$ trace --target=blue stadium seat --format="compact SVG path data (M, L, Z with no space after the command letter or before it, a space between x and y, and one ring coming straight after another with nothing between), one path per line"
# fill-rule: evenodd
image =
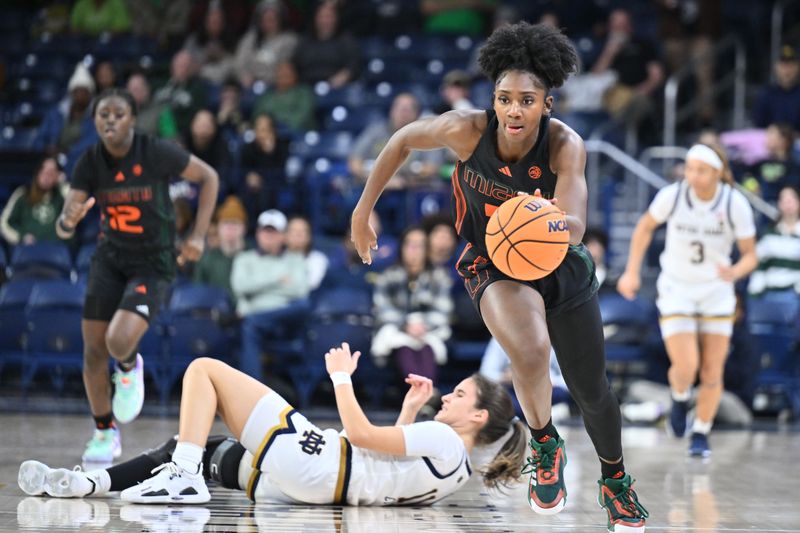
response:
M292 155L296 155L302 157L307 160L320 158L341 159L348 157L353 143L353 134L346 131L321 131L323 132L309 131L300 139L293 141L290 146L290 151Z
M656 330L656 311L653 302L638 298L632 301L627 300L617 293L602 293L599 298L599 303L602 317L605 340L606 361L610 372L616 375L624 381L631 373L638 368L638 374L645 374L650 354L648 346L649 340Z
M158 386L162 401L166 401L172 387L188 365L197 357L211 357L230 361L234 335L220 323L231 314L232 308L226 292L220 288L188 283L174 288L167 311L166 328L167 355L163 363L161 380Z
M800 326L800 296L793 290L768 292L761 296L748 298L747 307L747 318L749 329L756 343L761 365L757 381L757 390L762 393L781 396L784 404L791 409L795 416L800 416Z
M0 151L29 151L33 150L37 132L36 128L15 128L11 126L4 126L0 132Z
M83 364L83 344L81 332L81 321L84 296L83 287L63 280L50 280L37 282L32 289L26 310L29 331L28 344L28 355L23 365L22 387L27 390L40 367L46 368L55 389L60 392L65 384L65 370L80 371Z
M90 268L92 257L97 247L98 246L94 243L82 245L78 252L75 263L75 268L78 275L88 273Z
M65 244L53 242L40 242L30 245L19 245L14 248L11 258L10 267L13 279L28 277L44 279L51 279L58 278L67 279L71 276L72 268L72 262L69 250Z
M28 77L36 79L38 81L46 79L54 79L63 82L63 89L66 90L66 83L75 66L68 60L60 56L47 53L39 54L32 52L26 55L13 69L14 75L18 77Z
M27 325L27 318L25 311L30 295L36 280L26 279L22 280L10 280L0 288L0 334L0 373L6 364L22 365L26 354L28 334Z
M340 88L331 88L327 82L320 82L316 84L314 88L315 94L315 105L317 109L326 110L330 110L337 106L358 107L363 101L365 88L361 82L356 81L348 84Z
M386 117L385 113L382 109L370 108L364 108L363 106L349 107L342 105L334 106L323 118L325 131L340 131L349 132L356 136L368 126L373 123L384 121Z
M16 128L23 129L37 126L41 121L45 110L40 106L28 101L22 101L11 105L4 109L2 116L5 123Z

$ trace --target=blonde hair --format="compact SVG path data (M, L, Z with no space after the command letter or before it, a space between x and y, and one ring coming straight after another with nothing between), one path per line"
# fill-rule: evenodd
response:
M511 483L519 480L521 470L527 454L527 429L525 424L516 418L512 400L504 386L477 373L470 376L476 384L478 399L476 405L476 409L486 409L489 414L488 420L476 437L476 445L485 445L495 442L506 435L510 428L513 431L494 458L480 472L483 478L484 485L489 488L497 488L506 487Z

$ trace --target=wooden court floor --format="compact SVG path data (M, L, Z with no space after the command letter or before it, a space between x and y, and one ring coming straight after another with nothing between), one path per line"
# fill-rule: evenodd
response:
M77 462L92 429L90 418L82 416L0 414L0 531L225 532L361 532L370 533L422 531L453 532L605 532L605 515L595 503L599 465L581 425L564 428L568 457L566 475L569 494L566 510L553 517L537 516L527 507L524 484L513 488L506 494L488 494L474 478L462 491L430 508L354 508L250 504L243 493L213 487L211 503L203 506L149 506L125 505L115 496L71 501L24 495L16 485L19 462L32 457L54 466L71 467ZM770 431L722 431L712 434L713 457L705 462L686 457L686 442L670 438L660 428L626 428L624 433L625 461L629 472L637 479L636 490L650 513L648 532L800 532L800 433L796 428ZM123 459L131 457L176 433L176 419L144 417L123 428Z

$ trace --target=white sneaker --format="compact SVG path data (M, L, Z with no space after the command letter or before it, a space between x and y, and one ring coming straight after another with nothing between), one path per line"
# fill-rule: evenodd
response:
M137 522L146 527L145 531L150 531L155 533L179 531L183 533L203 532L205 526L211 518L211 514L209 508L197 506L185 507L176 506L172 507L161 505L123 505L119 510L120 520L127 522Z
M86 448L82 457L83 463L112 463L114 459L120 457L121 453L121 442L119 428L111 428L102 430L96 429L91 440L87 444Z
M139 414L142 408L145 394L144 387L143 359L141 355L137 354L135 367L126 373L116 364L116 371L112 378L115 386L112 401L112 411L115 418L118 422L124 424L133 421Z
M72 470L62 468L54 469L38 461L30 460L22 463L19 470L18 479L18 484L25 493L31 495L40 495L45 494L59 498L80 498L89 496L95 492L96 484L78 465Z
M134 503L174 503L196 504L208 502L211 498L202 475L189 473L173 462L163 464L151 471L156 475L135 486L127 488L119 494L123 501Z

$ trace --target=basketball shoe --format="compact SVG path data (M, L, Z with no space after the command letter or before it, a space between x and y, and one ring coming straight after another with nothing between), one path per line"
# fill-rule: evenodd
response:
M690 437L690 442L688 451L690 456L706 458L711 456L711 451L707 436L705 433L693 432Z
M91 472L84 472L79 465L72 470L62 468L54 469L38 461L30 460L22 463L19 470L18 479L18 485L26 494L33 495L47 494L54 497L63 498L75 497L80 498L90 496L97 493L98 486L101 484Z
M612 533L643 533L645 529L645 522L649 514L639 501L633 487L634 481L628 473L619 479L609 478L598 481L600 489L598 499L598 504L608 512L608 531Z
M127 488L121 492L120 496L123 501L134 503L157 504L169 503L176 504L181 503L192 504L207 503L211 498L201 472L189 473L173 462L163 464L151 471L156 475L135 486Z
M544 442L530 441L531 454L522 470L522 474L530 473L528 500L530 506L537 514L556 514L564 508L566 501L566 489L563 477L564 470L567 460L563 439L549 437Z
M672 432L676 437L683 437L686 431L688 411L688 402L682 401L684 402L673 400L669 420L669 425Z
M92 438L87 445L81 460L87 463L110 463L121 455L121 446L120 433L117 427L101 430L96 428Z
M115 386L112 402L112 409L115 419L119 422L124 424L133 421L140 413L143 405L144 397L144 386L143 359L141 355L137 354L135 367L129 371L124 372L117 363L115 372L112 378Z

